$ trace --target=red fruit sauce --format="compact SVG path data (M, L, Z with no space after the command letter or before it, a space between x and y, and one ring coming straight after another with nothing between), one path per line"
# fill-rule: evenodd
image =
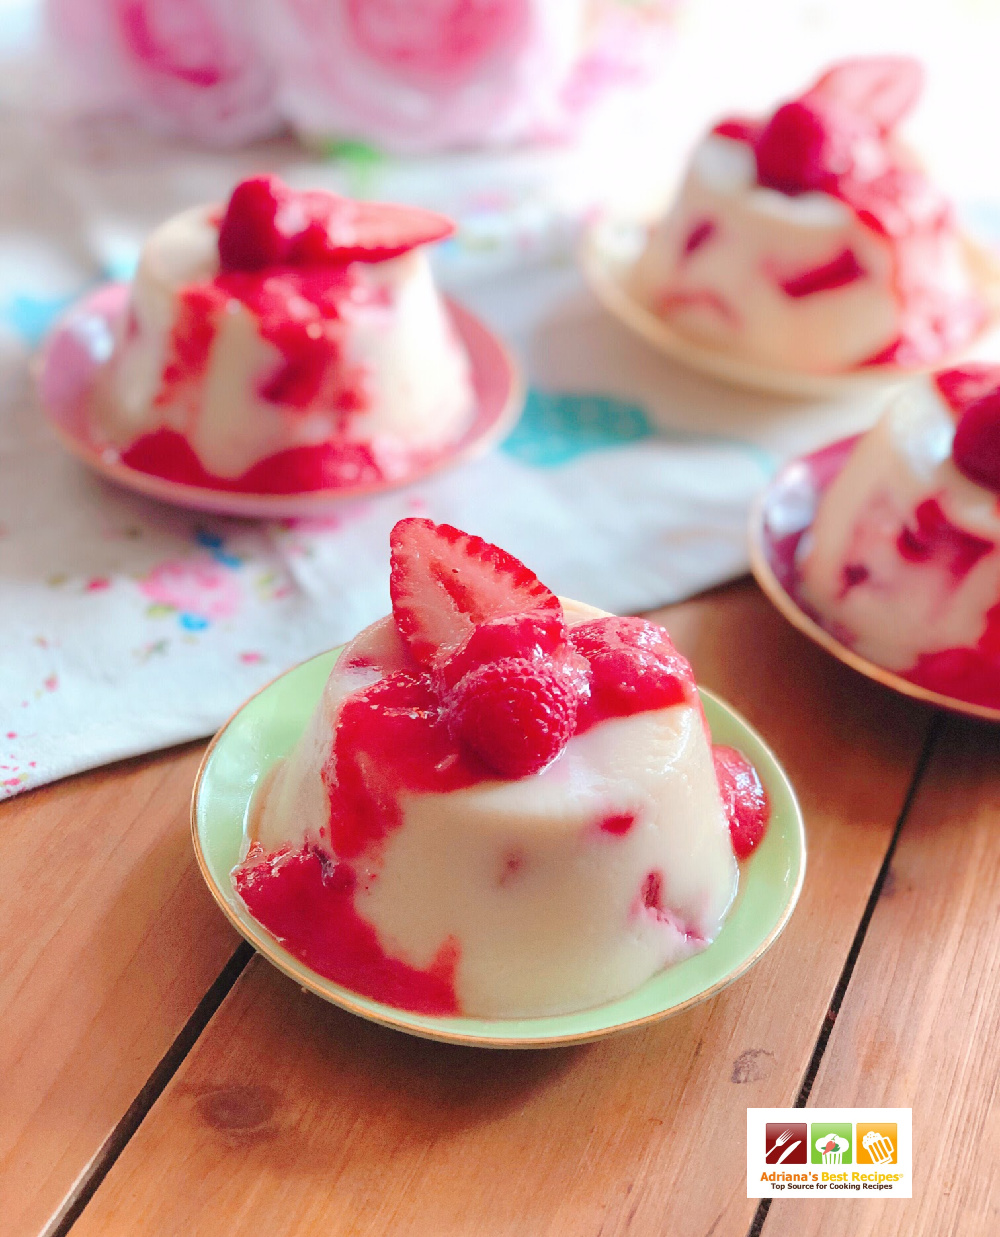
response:
M892 130L918 98L921 85L920 66L901 57L850 61L834 67L801 97L783 105L765 122L756 123L735 117L716 124L713 133L749 144L755 155L758 184L792 196L813 191L824 192L848 204L861 223L890 242L894 256L893 283L902 323L900 334L859 366L891 365L904 368L926 366L961 347L983 326L988 312L980 297L948 293L926 281L924 272L936 259L937 237L955 228L951 205L895 141ZM794 298L840 287L865 275L853 254L846 250L815 270L778 284Z
M353 318L386 313L390 307L390 291L364 277L364 264L397 256L416 246L448 235L450 222L429 212L382 204L362 203L320 192L295 193L273 178L261 177L238 184L220 221L220 272L212 281L190 285L180 292L156 405L176 404L196 411L217 331L230 306L238 302L256 319L259 336L277 350L280 360L259 386L258 397L294 415L320 412L338 417L330 439L315 446L302 446L267 457L237 478L220 478L206 471L178 434L162 429L134 441L121 457L128 466L180 483L239 492L288 493L385 480L368 446L342 441L351 419L371 406L367 368L345 362L344 343Z
M975 647L959 647L921 655L914 667L903 676L914 683L933 691L976 704L1000 709L1000 602L987 611L984 631Z
M422 971L384 953L374 928L355 912L353 897L355 874L347 864L334 864L318 850L307 849L296 854L283 853L267 858L252 849L245 864L233 873L234 886L254 916L276 937L284 942L297 957L317 973L374 1000L419 1013L445 1015L459 1012L454 980L459 954L457 943L447 940L428 969Z
M453 982L459 946L450 941L428 971L419 971L383 953L373 929L354 911L355 874L349 863L379 844L400 822L399 793L445 793L497 778L497 773L462 742L451 713L454 694L434 669L424 670L413 660L409 668L389 675L347 699L341 708L335 742L323 775L330 802L329 839L337 864L311 849L266 859L254 851L234 874L234 885L253 916L315 971L366 996L419 1012L444 1014L458 1011ZM607 719L627 716L686 702L701 710L692 672L661 629L642 620L601 618L570 629L571 656L586 666L591 695L580 689L575 730L577 734ZM767 801L750 766L738 753L724 748L720 787L737 854L745 858L761 838L767 818ZM549 634L544 622L502 626L500 646L506 656L519 629L530 656L541 633L546 641ZM632 813L612 814L598 822L599 831L615 839L626 836L636 821ZM498 881L501 886L516 877L524 861L521 855L507 861ZM495 632L480 643L488 651L498 638ZM558 659L545 652L547 667L558 666Z
M937 499L931 498L921 502L915 509L916 529L906 524L897 537L896 548L901 557L911 563L937 562L943 564L957 586L979 560L995 548L994 543L958 527L948 519Z

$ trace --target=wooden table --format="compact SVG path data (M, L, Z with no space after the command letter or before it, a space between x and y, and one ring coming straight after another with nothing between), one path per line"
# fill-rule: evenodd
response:
M807 820L809 866L802 900L783 938L752 973L706 1004L651 1028L573 1049L503 1053L435 1045L367 1024L311 997L240 944L201 885L188 842L188 796L202 744L89 773L17 798L0 809L4 872L0 902L0 1232L5 1236L353 1234L410 1237L655 1237L975 1234L1000 1234L1000 931L1000 731L934 714L870 684L813 648L777 616L752 585L743 583L659 613L704 682L733 702L773 745L799 792ZM913 1106L914 1200L783 1200L767 1208L745 1198L745 1108L796 1104Z

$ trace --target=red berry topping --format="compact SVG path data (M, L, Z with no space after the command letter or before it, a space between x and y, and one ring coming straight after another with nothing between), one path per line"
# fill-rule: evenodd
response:
M817 108L797 99L780 107L765 126L755 145L758 181L762 185L790 195L816 190L830 192L839 180L852 170L854 161L848 132Z
M512 555L478 537L445 524L437 525L428 519L410 518L399 521L390 533L391 561L390 586L393 612L398 631L417 662L424 667L439 664L468 640L475 627L495 619L536 612L562 617L560 600L526 567Z
M923 87L923 69L919 62L909 57L884 56L851 59L832 66L805 96L808 101L836 106L868 120L884 134L893 129L917 102Z
M769 806L767 796L755 769L741 753L730 747L718 746L713 749L716 773L725 812L729 825L734 853L739 860L746 859L758 846L764 835L769 816Z
M962 415L955 433L953 445L953 457L956 467L969 479L995 492L1000 492L1000 389L995 389L969 406Z
M559 755L575 730L577 699L572 688L554 668L541 666L522 658L505 658L477 668L464 677L455 690L451 714L452 729L461 744L489 767L504 777L523 777L540 771Z
M218 242L221 271L253 271L283 263L287 258L288 240L277 228L278 211L289 195L286 187L274 177L262 176L243 181L234 188L220 225Z
M939 371L933 377L934 384L957 418L961 417L972 405L987 396L995 395L1000 389L1000 365L971 362L962 366Z
M619 717L679 704L694 699L694 678L689 664L674 648L663 628L642 619L609 617L591 621L572 628L569 633L573 646L588 661L590 669L590 697L580 705L579 731L607 717Z
M446 688L451 688L470 671L482 665L505 658L516 657L535 662L549 662L567 646L567 629L562 610L510 615L488 621L476 627L465 644L440 667L441 681Z
M274 176L263 176L245 180L235 187L220 225L219 242L220 265L223 272L254 271L277 266L304 268L327 265L342 266L355 261L374 263L394 258L416 247L444 239L454 231L454 224L442 215L416 207L354 200L323 191L295 192Z

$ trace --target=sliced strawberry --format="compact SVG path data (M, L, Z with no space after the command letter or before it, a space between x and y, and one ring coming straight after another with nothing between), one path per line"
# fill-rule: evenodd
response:
M311 192L300 195L299 201L308 222L290 239L290 262L295 265L340 264L356 261L374 263L397 257L421 245L437 242L451 235L455 229L454 223L444 216L421 208L396 204L359 201L327 193Z
M896 56L880 56L850 59L831 67L803 97L804 101L822 106L832 105L852 112L867 119L884 133L895 127L917 102L923 87L924 74L921 64L913 58Z
M276 265L286 260L288 242L277 226L277 215L290 193L280 180L269 175L242 180L234 189L219 227L218 251L222 272L253 271Z
M496 546L446 524L438 525L427 519L409 518L397 522L390 535L391 561L390 590L396 627L416 661L425 667L444 661L470 637L475 627L492 619L534 612L562 613L559 599L514 556Z

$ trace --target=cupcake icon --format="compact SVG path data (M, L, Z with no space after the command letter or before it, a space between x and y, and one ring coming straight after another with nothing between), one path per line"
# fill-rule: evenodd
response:
M894 1162L895 1149L891 1139L884 1133L873 1129L865 1133L862 1139L862 1145L874 1164L882 1164Z
M849 1150L850 1142L834 1132L827 1132L820 1135L815 1141L815 1147L821 1158L821 1162L825 1164L842 1164L845 1153Z

